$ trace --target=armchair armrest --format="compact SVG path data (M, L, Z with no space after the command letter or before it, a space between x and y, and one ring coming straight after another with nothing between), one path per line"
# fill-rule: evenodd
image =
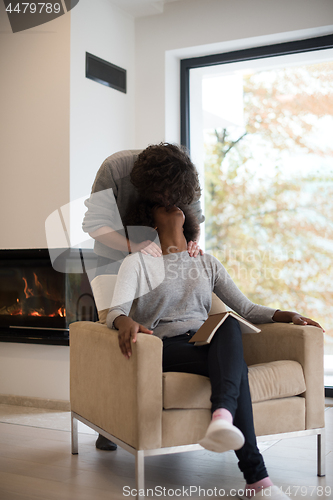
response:
M161 446L162 404L162 343L160 339L146 334L138 334L137 342L133 346L131 359L127 360L122 354L119 348L117 331L111 330L105 325L89 322L77 322L70 325L70 394L72 410L111 434L137 449L157 448Z
M259 325L261 332L257 334L249 334L243 335L244 356L248 365L286 359L299 362L302 366L306 385L306 391L302 396L306 398L306 429L324 427L324 389L323 366L323 333L321 329L313 326L303 326L281 323L272 323L268 324Z

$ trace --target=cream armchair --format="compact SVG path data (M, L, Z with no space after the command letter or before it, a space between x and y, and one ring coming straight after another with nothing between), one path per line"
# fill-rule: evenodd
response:
M100 319L100 323L80 322L70 324L70 386L72 418L72 454L78 453L77 420L81 421L136 456L136 490L144 489L144 457L148 456L202 449L197 443L204 435L210 421L210 383L208 378L198 375L162 371L162 343L159 338L139 333L130 361L125 359L118 346L117 332L106 327L105 320L112 297L116 276L100 276L93 280L92 285ZM299 326L275 323L262 325L259 334L247 334L243 336L245 358L249 368L249 380L253 405L255 429L259 440L278 439L313 434L317 435L318 456L317 475L325 476L323 354L323 335L320 329L310 326ZM224 304L213 294L212 314L225 309Z

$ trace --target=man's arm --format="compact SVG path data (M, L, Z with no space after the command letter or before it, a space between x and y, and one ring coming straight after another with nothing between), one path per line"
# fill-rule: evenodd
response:
M89 234L92 238L113 249L125 252L132 253L140 251L147 254L148 253L153 256L157 257L161 256L162 252L160 247L155 243L149 240L144 241L139 243L134 243L118 232L107 226L104 226Z
M140 150L131 150L127 151L122 151L109 157L104 161L97 174L94 182L90 198L86 200L85 204L88 210L85 214L82 227L91 237L100 243L112 249L126 253L132 253L140 251L145 254L148 253L153 256L161 256L161 251L160 247L148 239L139 243L134 243L126 238L124 234L124 229L117 202L119 180L127 177L133 167L134 162ZM127 194L130 198L133 197L134 186Z
M120 193L118 192L121 183L128 177L136 159L138 151L130 150L116 153L107 158L100 167L97 173L92 188L91 196L84 202L88 210L85 214L82 225L83 231L92 235L101 228L107 227L113 230L122 230L123 226L118 206ZM134 192L130 190L127 194L130 199ZM97 232L97 237L101 234Z
M198 243L200 238L200 223L204 221L204 217L202 214L201 208L200 201L195 202L195 203L188 206L189 210L184 207L185 218L184 227L184 235L188 243L188 247L187 248L188 252L191 257L196 257L199 255L203 255L203 252L200 248Z
M198 200L193 202L189 205L192 211L192 212L196 217L199 223L200 224L205 221L205 218L202 212L201 204L200 199Z

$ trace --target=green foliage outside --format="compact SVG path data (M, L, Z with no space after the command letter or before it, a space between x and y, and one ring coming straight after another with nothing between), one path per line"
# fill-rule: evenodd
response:
M240 132L230 128L216 130L206 142L205 180L206 250L216 256L225 266L242 291L255 302L283 309L295 310L320 322L326 331L329 351L333 354L333 96L333 62L302 67L267 71L244 76L245 130Z

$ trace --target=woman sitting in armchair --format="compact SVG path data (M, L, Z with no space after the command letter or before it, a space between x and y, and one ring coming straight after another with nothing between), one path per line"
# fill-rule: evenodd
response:
M210 378L211 386L212 420L200 444L206 449L216 452L235 450L239 461L238 465L246 481L245 496L240 498L268 496L273 500L289 498L269 479L263 458L258 449L254 429L251 398L248 381L248 369L243 357L242 336L238 321L230 316L217 331L210 344L197 347L188 341L206 320L210 309L213 291L228 307L253 323L281 322L321 327L318 323L295 312L277 310L252 303L238 288L220 262L208 253L192 259L187 252L187 238L191 240L198 230L197 224L190 213L186 213L186 219L183 211L175 206L167 207L159 206L151 207L142 204L131 210L125 224L135 226L137 220L157 231L162 252L162 258L137 253L127 256L120 268L113 300L107 318L107 325L118 330L119 346L126 359L131 359L131 343L136 341L138 332L155 335L161 338L163 343L163 371L185 372L203 375Z

